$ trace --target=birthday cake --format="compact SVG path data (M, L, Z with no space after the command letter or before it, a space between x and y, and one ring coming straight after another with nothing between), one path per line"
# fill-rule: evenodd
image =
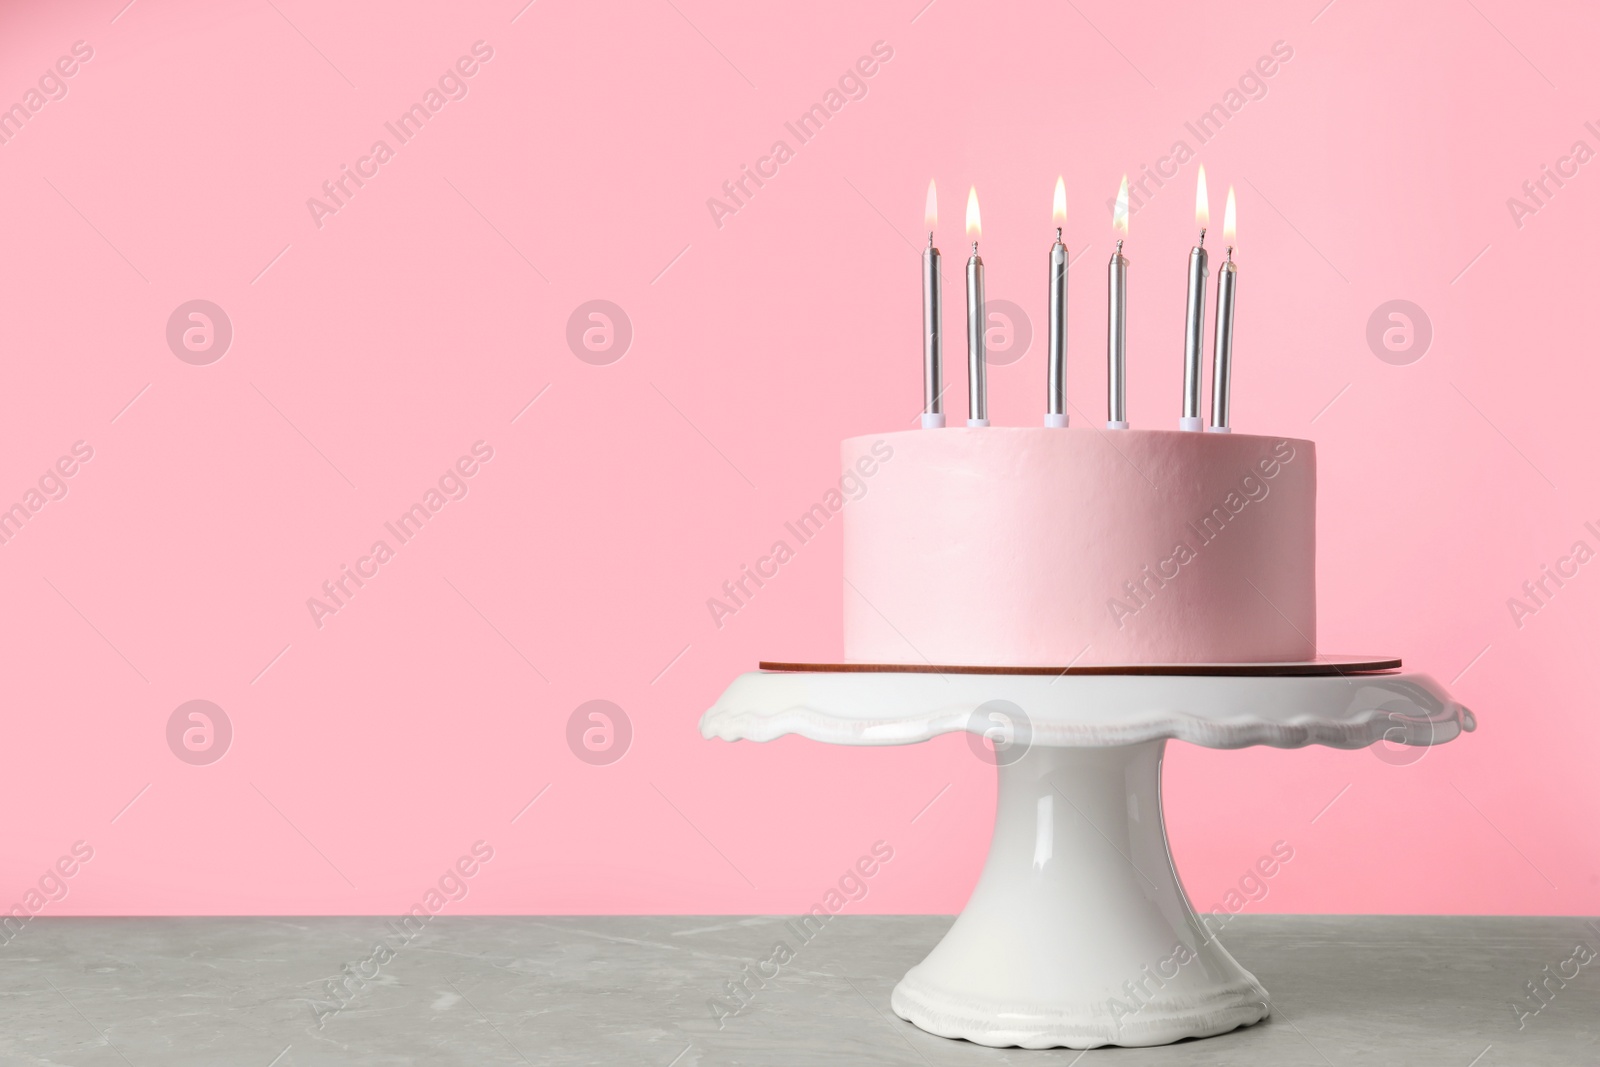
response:
M1311 441L1230 433L984 427L910 431L847 439L842 446L843 470L859 473L867 490L844 510L844 648L847 661L865 663L1043 667L1300 661L1316 656L1315 563L1315 448Z

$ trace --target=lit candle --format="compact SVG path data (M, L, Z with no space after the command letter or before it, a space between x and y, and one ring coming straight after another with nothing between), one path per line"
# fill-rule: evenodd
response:
M942 401L942 283L940 273L940 253L933 243L937 217L936 183L930 179L925 206L925 220L928 233L928 245L922 256L924 368L924 384L925 400L922 422L923 428L942 428L945 424Z
M1120 235L1109 264L1108 311L1108 429L1127 429L1125 384L1127 287L1128 261L1121 252L1128 233L1128 182L1125 174L1114 207L1113 230Z
M1230 185L1225 208L1224 238L1227 249L1227 259L1219 270L1218 302L1213 360L1212 415L1211 432L1230 432L1229 420L1231 365L1237 270L1233 260L1234 245L1236 238L1236 215L1234 190Z
M969 361L969 427L988 427L984 331L986 322L983 263L978 253L978 242L981 232L978 202L974 186L969 192L966 213L967 236L972 243L972 252L966 268L967 326Z
M1053 219L1056 229L1056 238L1050 252L1048 362L1048 406L1045 422L1046 427L1065 428L1068 424L1066 405L1066 352L1068 251L1061 238L1066 216L1066 199L1063 179L1058 176L1053 198Z
M1200 165L1198 172L1196 202L1196 223L1199 228L1199 240L1190 253L1189 264L1185 345L1183 412L1178 428L1187 431L1200 431L1203 427L1201 415L1201 379L1203 371L1203 334L1208 266L1208 255L1203 245L1209 218L1209 208L1204 166Z

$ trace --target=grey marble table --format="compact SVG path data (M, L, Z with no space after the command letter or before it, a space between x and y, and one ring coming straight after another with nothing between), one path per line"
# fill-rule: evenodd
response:
M1583 966L1570 962L1579 943L1600 953L1600 923L1578 918L1237 916L1220 936L1274 994L1267 1021L1218 1037L1147 1049L995 1050L927 1035L892 1015L888 1003L891 987L945 933L950 918L840 916L802 944L782 918L437 918L406 941L382 918L34 919L0 947L0 1064L292 1067L314 1064L638 1064L653 1067L736 1064L1071 1065L1228 1064L1486 1067L1600 1063L1600 957ZM750 979L745 965L767 960L779 938L799 947L771 978ZM745 981L744 998L728 997L727 984ZM1528 982L1543 983L1543 1000L1529 999Z

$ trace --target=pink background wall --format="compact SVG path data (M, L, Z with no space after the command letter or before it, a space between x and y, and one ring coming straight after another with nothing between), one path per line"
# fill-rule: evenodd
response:
M454 912L799 912L879 838L896 850L857 911L955 911L987 848L994 779L958 736L900 750L705 743L698 714L757 658L839 655L840 533L828 529L719 630L704 603L834 479L841 437L906 426L919 408L917 255L926 182L941 182L946 256L960 255L960 201L974 182L982 200L990 291L1033 316L1035 345L990 375L994 420L1035 425L1043 404L1043 309L1051 186L1064 173L1070 197L1072 400L1102 418L1106 203L1120 178L1185 140L1207 167L1216 222L1229 183L1239 191L1241 288L1234 425L1319 442L1322 646L1401 653L1480 712L1479 733L1428 754L1170 748L1167 793L1176 857L1197 905L1211 907L1280 839L1296 853L1251 909L1271 911L1580 913L1600 910L1594 666L1600 563L1590 563L1519 627L1506 602L1600 523L1593 304L1600 162L1590 162L1519 224L1506 201L1594 132L1599 14L1586 5L1342 0L1220 5L984 5L958 0L768 7L689 0L411 5L98 0L0 9L0 104L20 100L80 40L94 52L0 147L0 505L19 501L80 440L94 451L0 550L6 732L0 894L7 908L80 840L94 851L41 913L402 912L480 839L494 848ZM1136 426L1177 417L1184 262L1192 237L1193 162L1132 218L1131 413ZM624 708L632 733L624 759L593 766L567 743L573 709L598 698ZM585 363L567 343L568 318L596 298L622 307L634 333L620 361ZM799 146L784 128L880 40L894 53L813 141ZM402 545L384 530L481 440L493 452L413 541ZM1203 148L1186 128L1280 40L1294 52ZM493 50L413 139L403 145L385 129L480 40ZM192 699L220 706L233 732L222 760L195 765L168 720ZM1400 298L1424 309L1432 341L1381 361L1365 337L1374 310ZM213 301L231 322L231 344L177 358L167 322L189 300ZM795 156L720 228L705 202L782 137ZM396 551L320 629L305 603L381 537ZM384 138L395 152L339 210L316 221L306 203Z

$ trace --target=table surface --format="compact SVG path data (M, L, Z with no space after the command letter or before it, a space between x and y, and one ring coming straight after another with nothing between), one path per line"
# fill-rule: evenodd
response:
M994 1050L926 1035L890 1013L889 990L949 928L948 916L835 917L719 1031L706 1002L788 932L782 917L436 918L319 1029L309 1004L325 979L366 958L391 921L380 917L308 918L34 919L0 950L0 1064L292 1067L423 1063L444 1065L615 1064L680 1067L742 1064L933 1067L1006 1064L1095 1066L1404 1064L1413 1067L1500 1067L1507 1064L1593 1064L1600 1060L1600 960L1585 967L1519 1030L1510 1004L1525 1003L1523 984L1568 959L1578 941L1600 951L1600 925L1578 918L1263 916L1240 914L1221 933L1223 942L1273 995L1274 1014L1257 1026L1208 1039L1146 1049Z

